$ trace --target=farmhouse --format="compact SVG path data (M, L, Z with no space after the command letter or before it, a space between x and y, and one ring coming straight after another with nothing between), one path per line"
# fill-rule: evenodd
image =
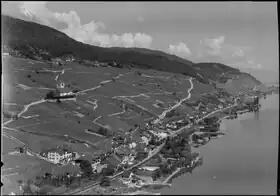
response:
M77 157L77 154L74 152L68 151L67 149L63 148L53 148L40 153L41 156L47 158L49 161L54 163L55 164L61 163L63 164L67 163L71 161Z
M60 82L57 86L57 90L59 94L59 96L64 96L73 95L73 94L72 90L64 86L66 85L62 82Z

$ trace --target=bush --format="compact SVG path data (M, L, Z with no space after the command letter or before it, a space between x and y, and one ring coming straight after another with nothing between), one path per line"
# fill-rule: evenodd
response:
M108 129L104 128L105 127L101 127L98 129L98 133L104 136L109 136L109 132Z
M45 95L45 99L53 99L55 96L55 92L54 91L50 91Z
M107 168L103 168L101 172L102 175L105 176L112 176L113 175L115 170L113 169L115 168L109 167L105 167Z
M85 176L89 176L93 174L92 169L93 171L91 164L88 160L82 160L80 163L80 167L83 172L85 175Z
M110 185L110 179L107 177L102 177L101 181L100 182L100 186L105 187L111 186Z

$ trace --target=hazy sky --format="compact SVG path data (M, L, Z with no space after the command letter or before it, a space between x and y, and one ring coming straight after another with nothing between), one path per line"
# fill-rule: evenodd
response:
M33 21L53 27L65 33L76 40L95 45L106 47L114 46L150 48L172 53L195 62L208 61L214 61L241 68L266 69L273 70L279 72L277 7L277 2L172 2L54 2L2 2L2 13Z

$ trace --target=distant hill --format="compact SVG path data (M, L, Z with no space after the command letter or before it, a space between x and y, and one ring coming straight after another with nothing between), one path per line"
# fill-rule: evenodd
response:
M218 63L200 63L196 64L185 59L159 51L140 48L120 48L118 47L106 48L85 44L77 41L69 37L65 34L59 31L49 27L32 22L30 22L8 16L1 15L2 25L2 44L9 48L19 51L25 56L31 58L35 51L41 51L40 54L48 55L52 58L59 57L66 55L71 55L75 57L75 59L84 60L105 62L114 61L119 64L132 64L145 69L154 69L169 72L179 73L193 77L203 83L207 83L211 80L218 82L224 83L228 80L229 74L244 74L237 69ZM248 74L248 76L257 82L257 80Z

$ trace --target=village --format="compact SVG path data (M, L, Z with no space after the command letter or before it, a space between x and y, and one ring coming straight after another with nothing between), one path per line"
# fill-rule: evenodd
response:
M123 183L130 187L163 186L170 186L170 182L174 177L186 172L190 172L196 167L202 164L202 157L197 153L191 151L192 147L198 147L202 145L206 145L209 141L223 135L220 131L220 125L221 119L210 114L220 110L223 114L224 118L230 119L237 118L237 115L243 112L257 112L260 107L259 100L260 92L256 89L252 89L251 91L237 94L232 98L223 91L217 91L211 94L205 94L200 100L184 102L182 103L193 108L195 112L191 114L184 114L175 109L169 110L163 118L153 119L149 121L142 127L136 125L132 130L125 132L114 132L109 136L103 133L109 130L97 130L97 134L107 137L111 140L111 146L109 151L94 158L86 158L66 147L58 146L56 148L46 149L38 154L34 154L24 147L16 148L21 153L28 153L39 158L63 167L67 165L71 165L80 171L73 173L66 172L62 175L56 176L49 173L36 177L38 186L48 183L56 187L64 185L73 189L79 186L83 183L83 186L88 183L101 186L108 187L113 179L117 178ZM79 91L73 90L59 78L65 72L63 71L55 77L57 83L56 90L48 92L44 100L55 101L59 103L65 99L75 99ZM54 64L60 66L63 61L59 59L55 59ZM75 60L70 56L66 58L66 62ZM98 61L93 64L99 66ZM113 61L112 66L117 66Z
M108 152L90 160L86 160L76 152L72 152L65 149L49 149L48 151L40 153L40 155L55 164L71 164L82 170L74 176L70 173L65 174L67 180L65 182L69 183L77 179L89 178L91 182L94 181L102 187L106 187L110 186L110 181L117 177L124 184L130 187L134 187L139 188L149 186L170 186L170 181L176 176L186 172L190 172L196 167L202 164L202 157L197 153L191 151L191 147L198 147L202 145L206 145L210 140L223 135L219 130L221 119L215 116L206 118L200 121L203 117L217 110L222 110L228 107L233 107L224 111L224 116L229 119L236 118L239 111L243 111L249 112L258 110L260 106L259 101L257 96L250 98L253 100L244 100L244 97L253 96L257 91L253 91L248 93L238 94L235 98L229 99L219 98L220 104L210 103L207 99L187 104L193 104L197 111L193 116L187 115L175 115L177 110L173 110L167 114L169 118L168 120L162 120L157 123L153 123L154 121L147 122L143 128L137 126L131 131L125 133L119 132L113 135L111 139L112 143L111 150ZM194 130L190 133L172 134L185 127ZM56 179L57 177L51 175L50 179ZM212 96L222 97L218 93ZM63 99L65 94L60 94Z

